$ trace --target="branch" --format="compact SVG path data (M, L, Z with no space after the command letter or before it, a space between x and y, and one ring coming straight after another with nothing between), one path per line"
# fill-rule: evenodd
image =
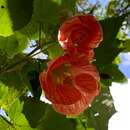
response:
M30 56L33 57L37 55L50 48L54 46L54 44L51 44L46 47L42 49L38 52L33 54L33 55Z
M14 125L8 120L8 119L1 115L0 116L7 124L8 124L12 126Z
M4 74L15 70L17 66L24 62L28 62L26 61L29 56L36 52L39 48L37 47L33 50L22 59L16 62L15 63L8 66L4 69L2 69L4 70L0 72L0 74Z
M12 64L4 69L4 70L0 72L0 75L10 72L15 71L18 66L19 65L23 64L24 65L27 61L28 57L33 57L46 50L54 46L54 44L50 44L46 47L45 47L39 51L39 52L35 53L38 49L39 50L39 47L37 47L28 54L22 59L18 61L13 64Z

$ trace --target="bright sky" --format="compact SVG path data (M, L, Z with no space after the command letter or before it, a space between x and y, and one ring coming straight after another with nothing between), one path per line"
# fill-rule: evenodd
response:
M118 112L113 115L109 122L109 130L130 130L130 125L129 121L130 115L130 100L129 102L130 96L130 51L129 53L125 53L120 55L122 62L119 66L120 70L125 74L128 79L128 83L124 84L113 83L111 87L110 88L112 96L113 96L115 107Z
M109 122L109 130L130 130L130 100L129 102L130 96L130 79L129 79L127 84L124 84L120 85L122 84L113 83L111 88L110 88L112 96L113 96L115 107L118 112L113 115Z
M110 0L98 0L103 4L101 5L106 6L109 1ZM89 2L95 4L97 0L88 0Z
M119 66L120 70L126 75L126 77L130 78L130 52L128 53L124 53L120 54L120 55L122 62Z

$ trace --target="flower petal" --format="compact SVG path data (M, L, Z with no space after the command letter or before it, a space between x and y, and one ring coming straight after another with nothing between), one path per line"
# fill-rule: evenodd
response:
M90 15L77 15L79 16L75 16L69 19L62 24L59 30L58 36L58 40L62 48L68 51L76 49L80 52L84 51L89 48L96 48L99 44L102 41L103 37L102 29L99 23L94 16Z
M76 84L78 89L85 93L92 94L94 96L98 95L99 93L99 84L97 80L91 75L86 73L82 73L78 75L75 77L75 84Z
M94 97L90 95L82 95L82 98L73 104L69 105L55 104L53 104L53 108L58 112L65 115L69 115L74 116L78 115L86 109L92 101L93 101Z
M40 75L39 77L42 88L45 92L45 96L51 101L53 106L55 110L63 114L68 115L77 115L84 111L97 95L99 92L99 86L98 82L100 78L95 66L89 63L86 58L85 53L82 53L78 55L72 55L71 57L70 53L62 56L60 56L52 60L48 65L48 67L47 72L43 71Z
M62 86L58 86L56 87L56 91L54 91L53 98L53 99L52 103L56 104L69 105L74 103L81 99L81 94L78 89L77 89L73 86L66 85Z

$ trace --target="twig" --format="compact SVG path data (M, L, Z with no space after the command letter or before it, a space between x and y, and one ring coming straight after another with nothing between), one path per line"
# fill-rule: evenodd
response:
M46 50L52 47L53 45L54 47L54 44L50 44L52 45L49 45L45 48L41 49L39 52L35 53L32 55L30 56L33 57Z
M39 50L39 47L36 47L35 49L30 52L30 53L25 56L28 57L34 53L38 50Z
M3 116L1 114L0 116L1 118L10 125L13 126L13 124Z
M39 39L38 46L40 47L41 38L41 34L42 24L40 22L39 27Z
M4 74L11 71L14 71L17 65L21 64L23 62L31 55L39 49L37 46L34 50L33 50L22 59L18 61L13 64L11 64L11 65L6 67L3 71L0 72L0 74Z
M22 65L26 64L23 62L20 63L18 64L11 68L11 67L5 70L0 73L1 75L7 73L14 71L15 71L19 64L20 65L22 63L24 64Z

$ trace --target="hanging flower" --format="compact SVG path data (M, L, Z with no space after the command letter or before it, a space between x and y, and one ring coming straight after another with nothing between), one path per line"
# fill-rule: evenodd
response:
M86 52L86 50L96 48L102 40L102 38L103 36L101 27L99 23L95 18L94 16L90 15L79 15L71 18L64 22L59 29L58 36L58 40L62 48L68 51L76 49L79 52Z
M75 64L80 65L81 63L84 64L92 63L94 58L94 50L92 49L88 49L87 48L86 53L82 52L74 51L71 52L70 50L68 53L68 50L65 54L67 58L68 56L68 58L70 62Z
M54 59L50 62L49 62L47 71L45 72L44 70L40 75L40 80L41 86L45 93L46 98L52 102L53 108L58 112L67 115L78 115L85 110L97 95L98 95L99 91L99 76L95 66L92 65L87 63L87 60L85 64L85 61L81 62L81 59L73 60L73 57L67 57L69 56L65 54L64 56L61 56ZM80 61L81 64L77 64L76 62Z

